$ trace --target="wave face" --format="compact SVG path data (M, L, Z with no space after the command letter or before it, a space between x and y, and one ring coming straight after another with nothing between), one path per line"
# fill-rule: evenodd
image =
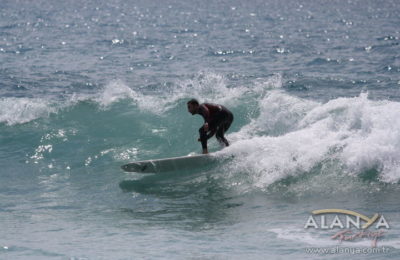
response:
M92 93L66 95L57 101L34 98L3 98L1 102L3 129L31 127L32 124L39 125L35 131L40 135L37 145L27 156L27 162L55 166L52 160L62 160L64 166L72 163L87 167L103 156L121 162L136 159L160 158L186 154L200 150L196 141L197 129L201 124L201 117L192 117L186 110L186 101L193 97L205 102L223 103L235 113L235 122L227 136L232 140L232 145L220 152L220 156L235 156L234 160L219 167L232 175L246 175L251 185L245 189L265 189L273 184L291 177L299 177L314 171L323 176L343 174L349 177L369 175L375 172L373 180L385 183L397 183L399 179L399 120L399 103L395 101L369 99L367 92L355 97L342 97L323 102L293 96L282 88L282 75L276 74L264 79L257 79L247 85L229 86L224 75L207 72L201 72L186 80L179 80L165 88L148 91L133 88L121 81L113 81ZM77 146L89 147L92 142L101 144L101 148L93 151L81 150L82 154L76 153ZM211 149L218 150L217 142L210 140ZM342 185L331 183L332 188L343 189ZM71 158L65 157L65 153L71 153ZM55 153L60 148L64 153ZM77 141L87 139L82 144Z

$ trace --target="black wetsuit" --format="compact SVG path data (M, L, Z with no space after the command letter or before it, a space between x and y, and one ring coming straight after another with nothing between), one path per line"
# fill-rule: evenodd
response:
M203 126L199 129L200 137L201 144L203 149L207 149L207 140L215 134L218 141L226 146L229 146L229 143L224 136L224 134L229 128L233 120L233 115L228 109L223 106L215 104L204 103L200 104L198 113L203 117L206 123L208 123L208 132L205 131Z

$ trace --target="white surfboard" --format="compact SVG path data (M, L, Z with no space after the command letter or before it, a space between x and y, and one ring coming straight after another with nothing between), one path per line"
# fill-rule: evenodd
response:
M124 171L128 172L149 173L158 173L178 170L187 169L192 169L198 167L206 166L217 158L210 154L200 154L196 155L177 157L160 159L140 161L129 163L122 166L121 167Z

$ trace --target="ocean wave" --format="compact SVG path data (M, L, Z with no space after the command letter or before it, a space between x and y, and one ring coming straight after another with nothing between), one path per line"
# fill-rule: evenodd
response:
M171 84L159 87L152 91L146 91L146 88L136 90L128 86L121 81L114 81L108 84L95 95L90 98L99 103L103 108L107 108L112 104L122 99L130 99L142 111L148 112L156 114L161 114L174 108L178 105L180 100L195 98L202 102L214 102L234 106L244 96L255 96L253 95L263 96L267 90L282 87L282 77L278 74L272 76L264 80L258 80L247 86L229 86L227 80L223 75L211 72L201 72L196 74L191 78L177 81Z
M0 122L8 125L12 125L26 123L39 118L48 116L52 113L56 113L57 108L52 106L52 104L43 99L37 98L19 98L9 97L0 99Z
M274 91L259 100L260 114L238 132L228 135L233 144L219 153L224 154L235 155L235 160L224 168L235 178L242 180L242 188L246 190L256 188L265 190L272 185L287 178L303 176L311 173L318 167L317 177L310 180L303 180L309 182L318 181L321 188L328 190L334 186L336 190L355 188L350 185L343 185L342 179L360 176L369 171L377 171L376 181L387 183L397 183L400 179L400 123L398 119L400 115L400 103L387 101L373 101L368 99L368 94L364 93L352 98L338 98L325 103L320 103L294 97L280 91ZM328 179L333 182L329 184L325 183ZM348 177L340 178L341 173Z
M63 111L64 108L75 107L88 102L92 104L89 114L99 112L98 116L105 116L112 112L113 106L123 100L131 102L139 111L153 113L159 121L157 115L182 105L181 101L191 98L224 104L236 110L235 123L242 127L235 132L228 132L228 139L232 142L231 146L221 151L220 154L234 155L235 159L228 164L221 165L229 180L239 179L243 189L267 189L275 184L293 177L300 179L296 187L292 185L292 189L302 189L319 187L326 190L339 185L341 189L351 189L344 180L348 177L358 178L366 175L381 183L398 183L400 179L400 102L380 101L369 100L367 92L351 98L336 98L324 103L293 96L282 90L282 77L278 74L265 79L257 79L245 86L229 86L226 79L219 74L202 72L189 79L183 80L167 86L163 89L157 88L151 90L135 89L120 81L113 81L93 93L77 94L66 97L63 102L48 101L38 98L0 98L0 122L10 125L25 123ZM317 177L302 178L315 172ZM138 152L139 158L142 147L135 147ZM334 179L342 173L347 177ZM95 124L100 124L104 120L98 119ZM113 122L117 124L120 119L116 117ZM176 129L170 129L171 133L177 133ZM120 150L121 158L125 156ZM158 136L162 139L170 137ZM118 149L111 145L110 149ZM105 110L109 112L101 114Z
M30 122L39 118L47 117L51 114L60 112L64 109L73 107L85 102L90 102L98 106L99 110L107 110L112 109L112 106L123 100L127 100L137 107L140 111L160 115L175 108L181 100L188 100L192 98L196 98L203 102L212 102L219 103L230 106L236 106L245 97L264 96L267 90L281 87L282 83L282 79L281 75L277 74L263 80L259 79L255 81L247 86L228 86L227 80L223 75L211 72L201 72L194 75L193 77L162 86L158 86L154 89L143 87L132 87L120 80L111 81L102 87L94 90L90 93L74 93L55 98L54 96L45 96L30 98L4 98L0 100L0 105L1 109L0 120L8 125L12 125Z

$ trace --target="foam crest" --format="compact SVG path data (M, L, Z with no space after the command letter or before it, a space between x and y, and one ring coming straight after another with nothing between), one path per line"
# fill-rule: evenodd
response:
M123 82L118 80L110 82L96 94L91 96L83 96L75 97L76 100L92 100L100 104L103 109L107 109L110 105L123 99L131 99L134 104L137 105L140 110L156 114L160 114L174 108L181 99L195 98L216 102L226 103L242 95L245 90L240 88L228 88L225 78L221 75L212 73L201 73L193 79L180 81L179 80L175 83L168 86L161 86L155 90L151 91L147 91L144 89L136 90L128 86Z
M379 177L381 181L392 183L397 183L400 179L400 103L387 101L379 102L365 101L364 103L356 105L354 113L351 115L353 124L352 134L348 137L346 145L343 150L341 158L349 168L349 172L359 172L374 168L380 171Z
M219 74L208 72L201 72L190 79L180 80L168 86L160 86L157 90L144 92L143 90L138 91L129 87L121 81L114 81L104 87L93 99L103 107L107 107L111 104L125 98L131 99L137 105L140 110L158 114L165 112L172 109L178 105L180 100L185 99L196 98L203 102L221 103L230 106L235 105L246 96L263 96L268 88L269 89L282 86L282 79L280 75L275 75L263 81L259 80L248 86L229 86L225 77Z
M267 90L281 87L282 83L282 79L280 75L274 75L270 78L261 80L257 79L254 83L247 86L229 86L225 77L219 74L208 72L201 72L190 79L182 80L178 80L170 85L160 86L153 90L144 88L136 89L126 84L120 80L111 81L103 87L92 93L74 93L64 96L56 101L51 101L54 97L48 98L48 102L45 98L4 98L0 100L0 106L2 109L0 115L0 121L10 125L25 123L57 112L65 108L76 106L83 102L93 102L99 105L99 109L106 110L110 109L112 105L126 99L130 100L142 111L157 114L161 114L174 108L178 105L182 99L196 98L203 102L211 102L220 103L229 106L235 106L244 102L250 98L258 98L264 96Z
M180 100L185 99L195 98L202 102L208 102L219 103L227 105L231 104L240 97L247 91L245 87L228 87L224 76L217 74L208 72L206 73L201 73L197 75L192 79L182 80L178 81L168 88L162 89L161 87L159 92L152 94L142 95L137 101L140 109L148 110L155 113L161 113L173 109L177 104L178 106Z
M177 83L179 87L176 90L176 100L181 99L195 98L202 102L207 102L223 104L230 107L234 107L247 102L253 102L255 100L260 100L271 89L281 88L282 84L282 76L279 74L272 75L271 77L264 79L256 79L248 85L230 86L224 76L210 72L202 72L192 79L185 80Z
M250 185L262 189L277 181L289 176L295 176L311 170L317 163L322 161L327 155L332 144L334 144L337 136L328 134L322 136L321 130L326 122L322 122L311 127L295 131L279 136L258 136L247 140L237 141L224 151L235 155L235 162L228 166L230 172L249 175Z
M112 81L103 88L101 90L96 96L92 97L92 99L99 103L103 108L107 108L108 107L112 104L126 98L132 99L134 102L138 102L140 100L140 96L137 92L130 88L125 84L121 81Z
M229 138L237 141L220 153L235 155L235 160L227 166L230 173L236 176L247 176L246 182L252 187L257 187L263 189L276 182L289 176L298 176L309 172L318 165L322 165L318 174L331 174L339 169L344 169L346 174L355 176L372 169L378 169L380 181L393 183L400 181L400 119L400 103L396 102L369 100L367 93L353 98L338 98L325 103L319 103L292 97L280 91L273 91L260 100L260 114L250 124L245 126L238 132L230 135ZM336 166L329 168L327 162L337 161ZM259 130L264 127L265 131Z
M298 122L305 116L307 112L311 110L319 104L319 103L284 94L284 92L279 90L280 91L271 91L265 94L264 98L260 98L258 102L259 116L253 119L250 124L242 128L241 134L246 133L247 136L252 135L269 135L275 136L287 133L297 128Z
M206 72L208 73L203 72L198 75L194 78L178 82L178 87L177 92L181 93L179 98L196 98L202 101L207 102L219 103L228 105L245 93L248 90L244 87L229 87L224 76L214 73Z
M57 109L47 102L41 99L37 98L17 98L12 97L8 98L4 98L0 99L0 122L4 123L8 125L12 125L24 123L29 122L38 118L45 117L52 113L56 112Z

